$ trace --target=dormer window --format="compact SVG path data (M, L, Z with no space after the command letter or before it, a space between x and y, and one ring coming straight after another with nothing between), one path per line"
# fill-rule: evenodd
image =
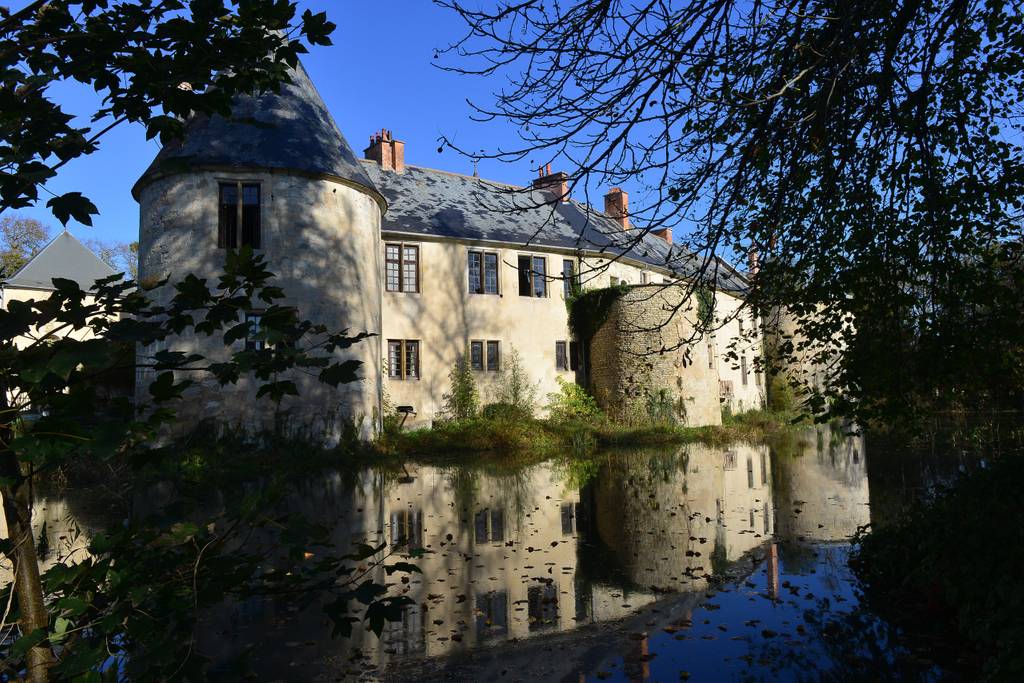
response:
M219 184L219 205L218 248L238 248L246 245L256 249L261 249L261 189L258 183L231 182Z

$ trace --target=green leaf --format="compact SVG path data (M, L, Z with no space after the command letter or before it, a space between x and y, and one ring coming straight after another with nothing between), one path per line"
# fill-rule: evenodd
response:
M70 192L50 199L47 203L47 207L51 209L55 217L65 226L71 218L84 225L92 226L91 216L99 213L96 206L79 192Z

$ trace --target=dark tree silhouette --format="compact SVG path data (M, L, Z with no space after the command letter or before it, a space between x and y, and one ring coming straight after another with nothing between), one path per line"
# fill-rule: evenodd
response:
M521 131L520 146L467 154L512 160L538 154L570 163L576 188L633 181L644 193L631 201L633 222L650 230L671 227L683 249L704 256L705 271L713 254L743 259L752 251L761 256L748 302L762 312L786 307L802 326L805 338L782 340L780 354L801 350L827 364L830 384L846 391L832 398L831 410L896 420L921 408L1019 400L1021 323L1020 284L1021 195L1024 184L1020 128L1024 48L1021 2L1006 0L868 0L751 0L575 0L509 0L487 10L459 0L435 0L464 19L467 33L444 51L441 68L506 81L491 101L474 103L479 119L502 119ZM826 397L816 396L811 407L824 410Z

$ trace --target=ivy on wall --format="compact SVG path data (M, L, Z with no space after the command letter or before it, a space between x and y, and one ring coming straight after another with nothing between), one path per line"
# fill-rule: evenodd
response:
M595 333L607 319L612 306L623 294L629 290L629 285L620 284L604 288L587 290L574 295L567 300L569 328L580 342L589 343Z

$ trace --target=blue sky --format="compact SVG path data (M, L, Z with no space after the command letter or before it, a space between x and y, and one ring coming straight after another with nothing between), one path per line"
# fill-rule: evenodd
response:
M471 162L449 150L438 154L438 137L443 133L465 148L480 149L515 143L516 131L502 122L484 124L471 121L467 98L483 100L502 83L448 73L432 66L434 51L460 36L460 19L425 0L300 0L300 7L326 11L337 26L331 47L316 47L302 60L352 148L360 155L372 131L387 128L406 143L406 163L471 174ZM101 211L92 228L69 222L70 231L83 238L127 242L137 239L138 207L129 190L159 150L157 141L147 141L140 126L122 126L106 136L98 152L68 164L46 188L56 194L81 190ZM482 160L478 168L482 177L515 184L527 183L543 159L526 160L513 164ZM86 114L95 97L89 89L64 84L53 93L70 112ZM18 211L40 219L55 231L61 227L44 206L50 195L44 193L37 207Z

